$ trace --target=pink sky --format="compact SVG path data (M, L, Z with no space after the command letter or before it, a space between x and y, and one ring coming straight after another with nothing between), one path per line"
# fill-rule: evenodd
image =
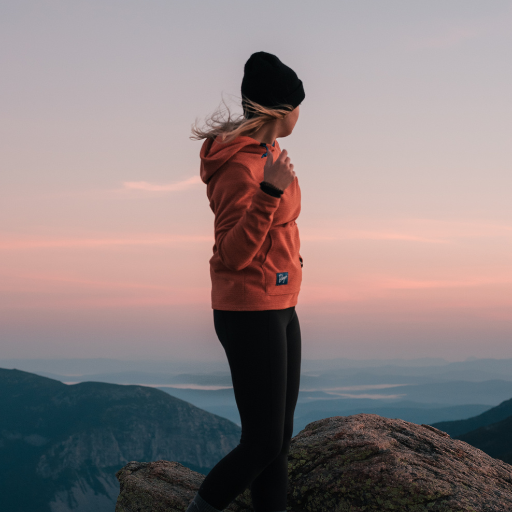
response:
M394 2L385 7L370 3L332 2L290 10L290 1L262 3L274 12L255 32L244 30L245 17L256 15L249 5L233 2L170 5L158 0L145 7L136 2L53 2L43 7L36 1L0 7L0 61L5 79L0 83L0 144L0 340L3 357L85 357L224 358L213 328L208 261L213 247L213 217L199 173L199 142L189 141L190 124L215 110L223 94L235 107L245 59L254 51L270 51L296 70L307 94L295 132L279 144L290 152L302 190L302 211L298 220L305 274L297 308L303 335L303 357L442 357L455 360L469 357L512 357L512 167L511 34L512 10L508 2L448 4Z

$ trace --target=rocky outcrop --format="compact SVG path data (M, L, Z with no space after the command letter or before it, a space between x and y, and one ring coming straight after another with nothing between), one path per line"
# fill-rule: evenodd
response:
M130 462L116 473L121 489L116 506L116 512L170 512L185 511L205 476L193 471L177 462L160 460L153 462ZM226 510L233 510L232 506Z
M345 417L337 416L313 422L292 439L289 457L289 471L288 510L295 512L398 511L423 512L508 512L512 510L512 466L491 457L463 441L451 439L449 435L430 426L418 425L397 419L390 420L369 413ZM131 462L116 473L121 489L115 512L176 512L185 510L204 477L175 462L161 460L150 463ZM226 510L234 512L252 512L249 490L246 489Z

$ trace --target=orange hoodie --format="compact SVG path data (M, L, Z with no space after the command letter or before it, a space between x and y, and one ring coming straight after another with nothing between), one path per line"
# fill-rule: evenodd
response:
M219 143L212 139L205 139L200 154L201 161L200 174L202 181L207 184L207 195L212 210L215 215L214 228L215 243L210 261L210 272L212 284L212 309L241 311L250 310L283 309L297 304L302 278L302 261L298 228L296 221L301 209L301 193L297 177L285 190L280 197L275 197L263 191L259 186L264 179L265 152L271 150L274 162L281 152L278 142L265 146L249 136L240 136L229 143Z

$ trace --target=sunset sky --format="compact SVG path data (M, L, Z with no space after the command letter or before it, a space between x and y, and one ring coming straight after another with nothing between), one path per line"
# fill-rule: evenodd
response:
M306 94L293 135L278 141L288 151L301 186L302 208L298 221L304 263L302 288L296 308L302 328L303 358L443 357L454 361L472 357L512 357L512 4L509 0L385 1L247 1L20 0L0 2L0 357L102 357L206 360L226 358L213 328L209 266L213 243L213 216L199 172L200 142L189 140L191 124L211 114L224 99L238 114L244 62L256 51L273 52L302 78Z

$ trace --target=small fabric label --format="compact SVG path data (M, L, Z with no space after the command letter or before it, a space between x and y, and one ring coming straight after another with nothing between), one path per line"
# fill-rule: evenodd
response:
M276 273L276 285L284 285L288 284L288 272L283 272L279 273Z

